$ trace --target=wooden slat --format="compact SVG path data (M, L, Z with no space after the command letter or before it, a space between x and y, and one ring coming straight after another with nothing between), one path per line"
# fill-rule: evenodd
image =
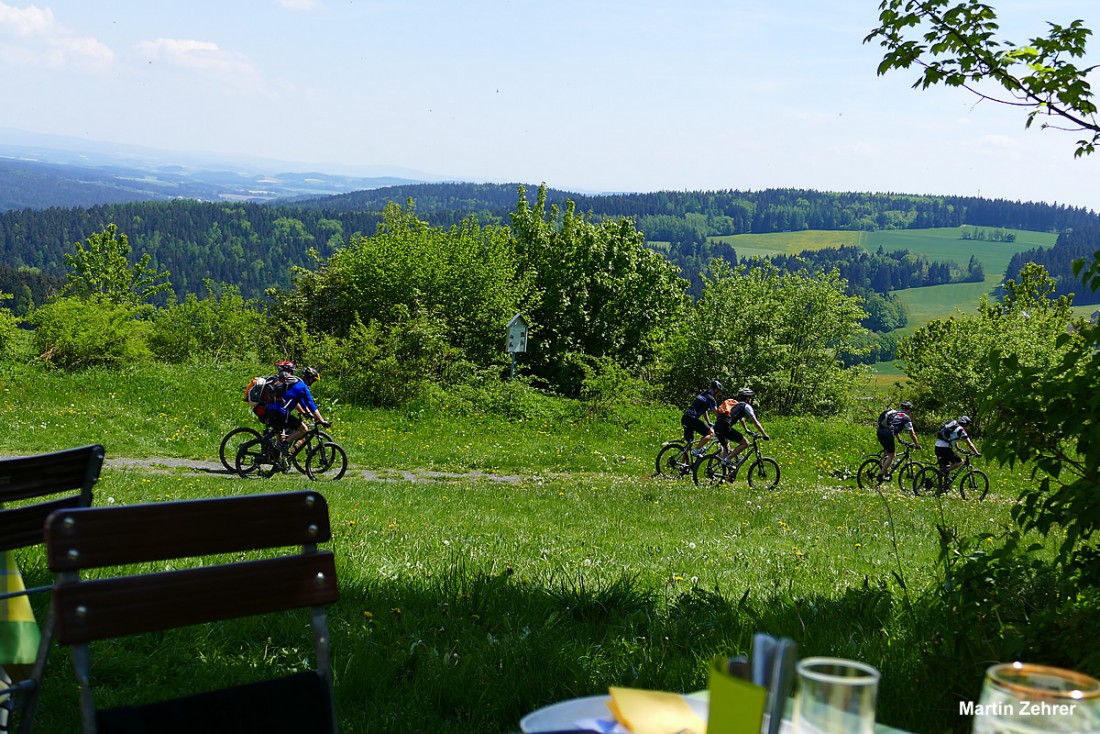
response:
M44 540L44 525L47 517L55 511L80 506L81 498L79 494L59 499L0 511L0 552L41 544Z
M15 500L32 498L76 490L89 490L98 478L104 457L104 448L98 444L79 448L0 461L0 503Z
M312 491L137 505L71 509L56 513L47 520L46 533L48 544L47 562L50 569L57 572L285 546L317 544L331 539L327 503L319 493Z
M339 599L333 554L328 551L310 553L224 565L95 580L57 583L54 588L54 603L57 610L57 640L63 644L72 644L283 610L330 604Z

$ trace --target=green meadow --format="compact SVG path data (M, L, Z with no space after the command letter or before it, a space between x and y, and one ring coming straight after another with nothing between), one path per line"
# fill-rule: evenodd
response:
M314 391L352 463L346 479L317 485L297 475L250 481L226 474L216 460L223 433L252 420L241 398L242 385L260 366L91 370L70 374L20 367L0 367L0 402L8 421L0 454L24 454L103 442L109 459L96 490L96 503L126 504L317 487L329 500L342 599L330 609L338 712L343 732L513 732L525 713L552 702L604 692L613 684L686 692L705 688L711 658L746 653L755 630L793 637L803 653L864 659L883 671L878 720L913 732L970 731L957 703L977 696L985 660L961 656L943 641L961 633L933 602L943 579L939 526L965 536L1004 528L1018 491L1031 480L1026 466L1012 470L981 462L993 481L990 498L981 503L913 496L892 485L880 493L858 489L853 474L864 454L875 449L872 401L857 414L835 418L774 418L760 405L761 420L774 438L763 446L782 465L782 481L774 492L753 491L743 480L718 488L652 478L653 459L662 442L679 434L679 409L656 406L595 406L542 396L518 384L508 389L511 416L426 402L403 411L355 409L331 398L320 381ZM301 617L277 617L98 644L92 674L103 705L117 705L303 667L308 656L308 626ZM67 655L60 647L51 654L37 732L67 734L78 729L76 689ZM31 549L18 555L28 583L49 583L40 552Z
M983 295L991 295L1000 284L1012 255L1026 250L1054 245L1058 235L1024 230L1008 230L1017 236L1013 243L961 239L962 228L936 228L938 229L890 230L867 232L814 231L738 235L715 238L730 244L740 257L792 254L808 250L847 246L859 246L874 252L880 247L887 251L906 249L934 261L954 261L965 267L972 255L982 262L986 276L984 283L953 284L901 290L896 293L908 309L910 322L902 333L909 333L931 320L949 316L957 309L971 314Z

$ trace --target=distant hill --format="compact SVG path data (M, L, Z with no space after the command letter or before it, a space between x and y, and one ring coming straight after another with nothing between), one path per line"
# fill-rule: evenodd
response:
M412 201L417 217L444 227L475 213L483 224L508 222L517 202L517 184L428 183L399 185L302 198L307 189L364 185L366 180L310 173L265 177L207 170L200 176L190 169L162 166L158 172L109 166L91 167L0 161L0 203L0 253L0 266L55 278L64 275L63 253L113 222L127 236L135 253L150 253L153 266L169 270L178 296L205 293L205 279L237 285L246 297L261 297L266 289L288 287L292 266L312 266L311 249L326 257L356 234L373 234L387 203ZM631 217L654 249L675 264L697 286L713 256L735 262L753 253L745 236L772 236L768 246L792 254L797 234L813 230L871 234L953 229L945 251L930 257L912 286L965 279L997 281L1004 266L968 261L987 244L963 240L960 228L994 228L992 235L1016 237L1015 231L1042 232L1059 239L1073 233L1074 248L1092 247L1100 230L1100 216L1086 209L1040 203L924 195L820 192L800 189L773 189L761 191L693 191L595 195L549 190L548 203L561 207L569 200L595 219ZM896 271L876 275L894 291L916 274ZM65 204L79 196L119 197L104 204ZM1034 258L1058 257L1059 245L1029 253ZM921 248L886 242L886 251L907 249L919 256ZM528 184L527 201L535 204L538 185ZM256 202L279 191L295 195ZM30 300L39 301L35 287L30 287ZM876 268L891 264L881 259L872 261Z
M389 177L368 178L307 172L290 172L262 174L211 168L196 168L178 165L149 164L138 167L106 163L89 163L82 165L3 157L0 150L0 211L57 207L87 207L117 203L187 199L203 201L248 201L259 202L334 194L411 183L408 179Z

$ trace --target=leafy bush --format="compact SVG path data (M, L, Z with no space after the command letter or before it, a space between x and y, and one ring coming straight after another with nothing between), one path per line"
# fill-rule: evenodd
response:
M342 338L309 332L301 325L287 339L288 353L301 363L312 364L320 370L323 377L335 381L334 391L350 402L379 407L397 407L407 404L434 382L446 382L448 372L462 363L460 352L449 345L445 335L446 325L441 319L427 313L412 314L402 303L395 307L399 315L394 323L385 323L375 320L365 323L356 315L348 334Z
M207 297L200 300L193 294L189 294L182 303L173 303L156 311L152 319L154 327L149 338L149 345L157 358L170 363L179 363L198 360L213 363L240 360L261 360L274 352L275 331L263 306L256 301L243 299L236 286L222 285L220 296L209 281L206 285Z
M778 414L800 413L831 414L843 410L848 404L852 385L864 374L858 369L845 370L838 356L854 349L853 339L864 332L858 321L865 316L858 298L845 295L845 284L835 273L782 272L764 261L749 269L715 260L712 266L712 277L704 279L704 293L671 341L665 355L664 385L667 399L681 404L713 378L721 380L731 392L746 384L756 391L761 405Z
M18 320L11 311L7 308L0 307L0 355L9 355L19 336ZM0 301L12 299L11 295L0 292Z
M148 307L136 306L122 303L92 302L73 297L61 298L34 311L28 320L35 326L34 343L40 359L61 368L73 369L97 365L123 365L150 361L154 357L148 345L152 324L139 318L148 312Z

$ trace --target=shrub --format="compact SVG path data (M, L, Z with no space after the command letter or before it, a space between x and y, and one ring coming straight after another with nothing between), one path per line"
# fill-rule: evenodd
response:
M274 352L274 335L265 308L255 300L244 300L236 286L222 285L220 296L209 281L206 285L208 297L201 299L190 293L183 302L170 304L165 308L157 310L152 320L154 327L149 338L150 347L157 358L170 363L180 363L197 360L214 363L239 360L266 361L265 357Z
M123 365L151 361L153 355L147 343L153 324L139 319L149 308L125 304L96 303L68 296L34 310L29 320L35 326L34 343L40 359L61 368L73 369L97 365Z

